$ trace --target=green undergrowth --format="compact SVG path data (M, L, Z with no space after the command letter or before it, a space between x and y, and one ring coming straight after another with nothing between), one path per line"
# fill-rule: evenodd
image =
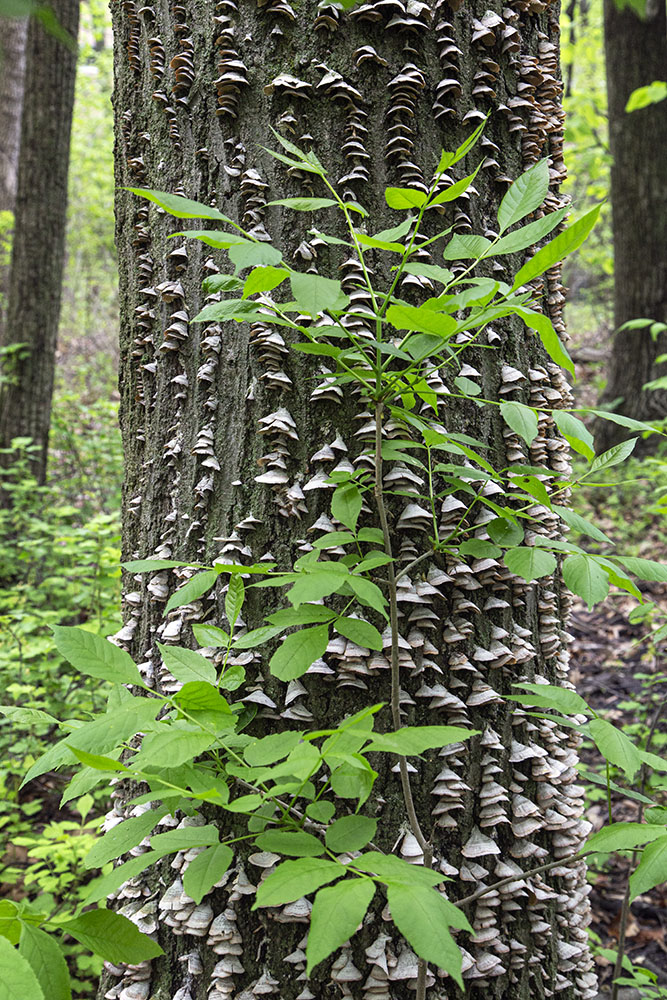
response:
M2 485L11 499L11 509L0 509L0 677L4 702L65 717L90 718L106 701L108 684L76 674L54 647L51 625L66 622L105 636L120 628L120 490L122 461L115 403L109 400L109 384L97 385L104 398L92 399L79 386L59 387L54 403L48 484L39 488L29 470L30 443L17 441L10 470L3 473ZM49 773L27 792L18 792L23 773L55 740L52 724L38 723L18 732L8 719L0 721L0 884L5 907L12 899L40 909L75 906L85 889L81 861L92 845L108 797L105 789L59 807L64 780ZM92 997L101 962L75 942L65 946L74 997Z

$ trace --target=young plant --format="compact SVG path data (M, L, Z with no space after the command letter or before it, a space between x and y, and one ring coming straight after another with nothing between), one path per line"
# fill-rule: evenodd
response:
M180 570L187 581L166 601L165 614L224 589L225 621L192 626L199 650L161 642L156 648L173 682L170 694L152 687L127 652L86 630L55 626L56 647L77 671L114 684L105 712L82 724L61 723L64 735L29 769L25 782L59 767L78 768L64 795L65 802L115 777L131 782L138 811L98 840L84 862L94 870L150 839L150 847L92 882L82 906L98 903L144 869L175 852L199 851L184 871L183 890L197 903L224 878L239 850L254 849L279 856L257 891L254 907L275 907L314 894L306 954L307 976L355 933L370 908L386 898L395 926L419 957L417 1000L424 1000L429 962L463 986L461 950L453 935L472 932L465 910L479 897L507 883L507 878L462 898L437 867L438 845L418 821L407 759L446 746L464 745L478 733L462 726L403 726L400 712L398 588L402 577L445 555L503 560L507 569L529 583L554 572L562 555L565 583L592 604L604 597L611 583L638 594L628 573L667 573L655 562L589 554L582 547L537 533L545 507L566 524L596 540L607 536L563 504L572 487L627 457L633 441L596 458L587 429L571 412L489 397L464 362L467 351L481 344L489 323L512 316L537 333L551 359L571 370L572 364L530 283L582 244L596 220L597 208L544 244L508 282L475 275L477 264L527 248L549 236L564 219L563 210L514 228L543 203L549 186L548 162L540 161L511 185L499 208L497 238L428 231L435 210L471 187L477 171L445 187L442 174L473 149L481 127L455 153L443 152L428 191L388 187L385 201L405 217L393 228L373 233L362 207L341 197L317 157L277 135L284 151L270 155L320 180L327 197L282 199L276 204L300 212L338 210L346 228L346 244L359 263L371 308L359 310L338 281L291 268L278 248L258 240L215 208L161 192L134 190L178 218L204 218L229 227L178 233L226 253L236 272L206 279L205 292L214 298L194 321L271 323L297 335L291 349L332 362L331 384L356 393L373 415L374 437L364 469L331 473L331 528L289 566L260 559L248 565L216 561L211 567L151 558L124 564L134 574ZM270 675L285 683L305 676L336 634L371 652L387 647L381 630L388 630L390 667L384 702L369 704L326 728L255 732L252 703L241 700L245 677L239 654L259 648ZM577 481L545 467L509 466L498 469L484 454L485 442L443 426L445 400L494 409L510 430L529 445L536 439L541 411L552 412L560 432L590 462ZM572 691L546 685L521 684L523 704L567 713L556 721L590 734L611 766L632 768L642 754ZM43 927L93 939L92 927L98 920L105 937L94 945L108 961L135 962L161 953L158 946L109 909L42 918ZM423 854L423 864L411 864L382 847L369 800L384 757L398 765L406 823ZM389 521L392 493L382 470L392 461L420 470L427 492L416 491L414 517L425 539L422 550L408 566L398 567ZM526 876L579 861L590 851L615 850L660 840L665 825L625 824L622 838L615 823L586 849L527 871ZM247 598L265 588L285 594L281 606L248 631L240 618ZM399 282L408 273L438 286L438 292L418 306L399 298ZM367 254L388 255L390 280L382 289L373 282ZM459 497L461 516L444 532L434 512L444 502ZM441 250L446 266L426 265L414 254L426 246ZM485 507L490 515L482 536L466 515ZM203 805L226 815L223 823L205 822L197 809ZM16 939L30 923L17 907L13 916ZM178 826L158 833L162 819L183 815ZM391 419L404 435L388 439L382 431ZM16 961L27 976L33 966L18 950ZM324 242L341 239L318 231ZM17 722L32 719L16 710Z

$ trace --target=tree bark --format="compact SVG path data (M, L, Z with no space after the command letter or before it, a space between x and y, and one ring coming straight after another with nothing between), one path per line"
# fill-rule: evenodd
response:
M310 177L287 170L261 150L277 146L269 127L315 151L334 179L372 213L374 232L401 220L383 203L386 184L421 186L436 167L442 147L454 149L488 111L493 111L476 157L487 157L476 182L480 197L457 200L449 214L457 231L490 231L508 180L543 155L551 158L552 184L547 211L561 205L562 121L558 52L558 3L513 1L490 29L474 22L468 5L372 2L347 15L313 1L248 4L186 5L142 7L131 1L114 5L117 220L121 307L121 422L125 451L124 556L249 562L270 552L285 567L324 530L329 494L322 480L337 462L366 463L375 430L373 415L326 384L326 372L286 347L280 330L261 325L186 325L202 304L201 278L221 269L216 255L166 237L184 227L120 188L141 185L209 202L280 246L287 260L342 280L354 294L358 267L268 200L311 191ZM435 838L435 864L462 877L448 889L460 898L499 878L503 860L524 868L577 851L587 828L581 819L583 790L576 783L576 736L549 723L535 725L501 698L518 679L567 680L566 596L557 577L529 586L498 565L442 557L423 563L400 582L402 720L467 725L480 731L468 747L414 761L414 793L420 821ZM266 913L251 911L252 893L262 871L241 851L232 872L197 908L185 896L171 909L185 857L120 889L115 905L161 941L167 957L135 968L107 967L99 997L217 1000L254 998L396 1000L414 995L417 959L377 911L352 944L306 982L302 949L308 923L308 902ZM464 939L468 997L524 1000L535 997L592 998L597 993L588 950L585 870L581 864L546 873L469 908L477 940ZM327 724L370 702L389 702L388 660L383 656L330 647L318 670L285 688L256 652L243 655L249 681L243 696L259 707L258 724L273 729ZM220 596L162 616L166 598L190 570L126 578L125 626L117 637L158 687L168 681L154 641L190 643L190 623L220 614ZM490 392L503 383L502 362L520 370L519 389L504 385L509 399L568 404L568 384L525 331L502 319L489 337L499 350L471 353ZM530 452L489 410L442 411L448 426L481 435L500 464L522 461L567 469L567 447L546 413ZM378 778L372 810L379 819L382 849L410 851L399 777L388 769ZM398 521L407 503L398 499L389 515L399 568L419 553L419 531ZM562 332L560 275L556 268L544 283L544 303ZM459 996L451 980L429 971L428 1000ZM465 847L476 825L488 839L477 858ZM519 819L522 795L535 802L531 833ZM496 780L501 804L486 807L480 793ZM118 790L110 823L129 812L124 792ZM248 628L258 624L264 609L255 597L246 616ZM414 282L400 293L422 298L429 290ZM559 532L549 517L534 525L536 532ZM443 530L460 512L444 505Z
M667 100L627 114L624 107L634 89L664 78L667 65L667 18L665 0L647 0L645 19L638 18L629 8L619 12L612 0L605 0L605 42L610 145L613 161L611 171L611 195L614 249L614 321L616 330L611 347L607 385L601 401L609 405L618 400L616 411L639 420L663 419L667 414L667 391L643 391L644 384L667 373L667 364L656 365L656 358L667 351L667 335L663 332L654 340L647 329L618 331L619 327L631 319L646 318L663 323L667 321L667 161L662 151L667 147ZM611 422L600 421L595 433L600 448L605 449L627 436L627 431Z
M0 148L0 213L14 213L16 198L25 66L25 48L28 23L26 18L3 19L0 43L0 134L2 141ZM6 313L6 300L10 268L5 261L5 247L10 237L9 222L2 219L0 223L0 344Z
M21 143L6 327L3 332L2 348L25 347L5 357L6 378L0 389L0 446L7 447L15 437L29 437L37 447L32 463L36 478L43 483L45 479L65 243L69 146L75 83L76 55L44 29L34 17L29 24L26 47L25 94L21 133ZM79 11L78 0L58 0L53 7L60 24L76 39Z

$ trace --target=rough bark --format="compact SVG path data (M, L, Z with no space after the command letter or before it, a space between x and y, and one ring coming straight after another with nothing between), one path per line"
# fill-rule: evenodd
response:
M667 373L666 364L656 365L656 358L667 351L667 336L663 332L654 342L647 329L618 332L618 328L630 319L646 318L665 323L667 319L667 162L663 152L667 145L667 100L631 113L624 112L628 98L634 89L664 78L667 65L667 18L665 0L647 0L645 19L638 18L629 7L620 12L612 0L605 0L605 42L610 145L613 161L611 171L611 195L614 249L614 322L616 330L611 347L607 384L602 399L607 405L618 399L617 411L638 420L663 419L667 414L667 391L644 391L643 384ZM600 446L606 449L628 434L622 427L602 421L595 435Z
M0 40L0 135L2 139L0 146L0 212L14 212L16 198L25 66L25 47L28 23L27 19L17 18L2 20L2 36ZM0 258L0 342L2 342L2 329L5 317L9 272L9 267ZM8 235L3 224L0 228L0 240L4 241ZM0 254L4 258L4 250L0 249Z
M489 109L494 111L479 153L487 158L477 181L479 198L458 201L449 214L459 232L493 230L497 206L509 180L541 156L551 156L553 186L546 209L558 208L563 167L558 45L558 3L513 0L492 28L478 24L488 5L428 3L373 2L346 16L313 1L203 4L144 7L130 1L115 5L117 185L153 187L216 204L259 234L268 232L289 259L356 286L356 267L267 200L308 191L309 177L288 172L260 149L275 144L269 126L314 149L334 178L372 212L377 230L398 220L384 205L385 184L421 185L436 166L442 147L453 149ZM221 260L166 236L184 227L120 190L117 215L121 308L121 420L125 451L124 556L249 561L268 552L284 566L319 533L330 495L321 480L337 461L367 462L373 416L320 380L327 374L286 348L279 329L186 325L202 302L201 278L220 269ZM548 723L534 725L500 698L518 678L567 678L566 597L557 578L528 586L494 562L469 564L442 558L401 581L402 679L404 720L464 724L480 730L469 752L448 752L415 762L415 797L422 824L435 833L435 863L463 876L450 890L463 896L481 879L497 880L505 860L527 869L546 857L564 858L582 842L582 789L576 785L576 738ZM251 912L252 892L261 870L243 854L225 881L196 909L174 881L186 858L120 889L116 904L145 930L157 933L168 957L133 969L108 968L99 997L193 1000L260 997L401 1000L414 994L417 961L377 911L357 940L305 983L302 949L308 921L306 901L269 914ZM587 946L585 872L580 864L535 877L471 908L477 941L464 940L469 997L520 1000L537 997L592 998L596 992ZM386 658L330 647L318 670L284 688L257 653L243 655L250 682L243 695L259 706L258 723L266 727L318 725L340 718L368 701L389 701ZM219 602L202 601L163 617L164 602L187 571L126 579L125 626L117 636L158 686L168 681L153 642L190 642L190 622L219 615ZM503 320L488 336L500 351L473 354L488 389L539 405L568 401L567 383L526 332ZM546 413L530 452L488 409L442 413L448 424L482 434L500 463L524 461L567 469L567 448ZM380 818L382 848L409 850L398 776L387 769L379 778L371 810ZM396 553L406 563L420 550L416 525L399 523L403 502L391 512ZM560 273L553 271L544 285L545 305L562 331ZM476 825L494 842L477 858L461 853ZM429 978L428 1000L459 995L451 981L435 973ZM521 822L522 795L531 800L534 821ZM118 792L111 823L129 809ZM254 604L245 617L253 627L264 609ZM538 531L559 531L547 513ZM415 282L401 293L418 297L425 291ZM445 504L443 526L460 512ZM488 801L493 780L501 798Z
M7 368L7 379L0 388L0 445L6 448L14 437L30 437L39 449L35 454L33 468L40 483L45 479L65 243L68 161L77 56L32 18L29 25L26 47L25 93L21 132L21 142L6 326L3 332L2 346L26 345ZM60 23L74 38L78 32L79 0L58 0L53 6Z

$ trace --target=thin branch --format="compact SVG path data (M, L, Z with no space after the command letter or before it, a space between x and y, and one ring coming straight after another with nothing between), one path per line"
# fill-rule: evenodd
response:
M475 901L485 895L493 891L520 880L560 866L570 864L583 859L590 854L596 852L586 851L575 854L516 874L503 879L488 886L485 886L473 893L459 900L453 900L454 905L461 908Z

